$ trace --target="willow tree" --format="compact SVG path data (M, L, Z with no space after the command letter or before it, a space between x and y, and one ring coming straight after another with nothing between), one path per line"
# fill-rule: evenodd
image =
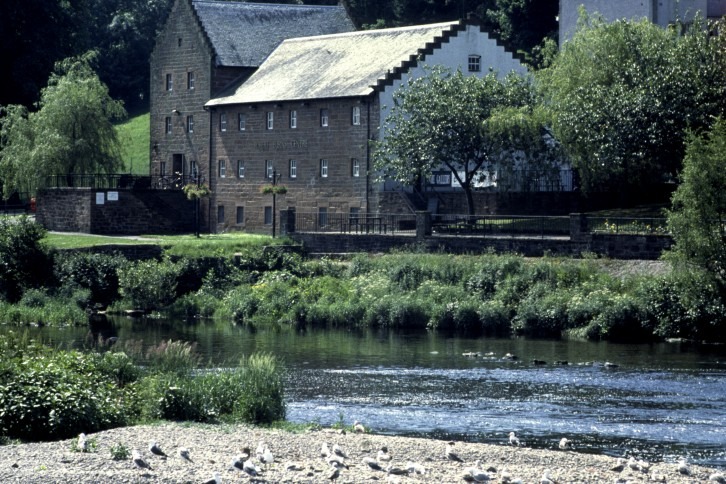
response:
M47 87L43 89L37 111L31 112L21 106L3 106L0 121L0 174L5 195L18 191L34 193L38 187L41 178L48 175L67 175L98 173L112 173L122 166L120 145L113 123L126 115L122 103L114 100L109 96L107 87L101 82L91 66L95 54L90 53L80 57L69 58L57 63Z
M394 93L391 109L382 126L382 139L374 144L374 166L382 180L390 180L412 186L430 177L436 169L448 169L465 193L469 215L475 215L474 192L478 183L486 173L506 171L518 167L525 167L521 163L552 164L552 151L542 141L546 136L545 122L537 114L535 93L527 78L511 73L500 80L494 72L483 77L465 76L459 69L455 72L438 66L427 69L424 76L408 78Z

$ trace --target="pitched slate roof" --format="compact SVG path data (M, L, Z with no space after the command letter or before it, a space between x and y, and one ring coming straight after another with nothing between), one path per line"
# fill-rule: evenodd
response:
M285 38L310 36L353 31L355 27L342 6L285 5L221 1L193 0L192 4L198 18L215 52L217 65L239 67L243 66L258 67L266 58Z
M359 96L364 96L373 92L376 88L391 82L392 78L400 75L417 62L419 57L429 54L445 40L466 27L462 21L441 23L390 29L373 30L286 40L277 48L251 77L232 92L208 101L207 106L230 104Z

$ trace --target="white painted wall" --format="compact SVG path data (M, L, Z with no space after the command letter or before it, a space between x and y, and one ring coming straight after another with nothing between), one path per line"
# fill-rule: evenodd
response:
M690 22L699 11L701 15L717 16L720 9L726 13L726 0L560 0L559 21L559 41L561 46L565 40L571 38L576 30L579 10L580 5L584 5L586 11L591 14L599 12L606 20L631 19L638 20L644 18L661 26L665 26L678 20Z

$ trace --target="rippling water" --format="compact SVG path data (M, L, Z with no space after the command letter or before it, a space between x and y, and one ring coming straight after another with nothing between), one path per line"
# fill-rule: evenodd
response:
M328 426L342 418L348 425L356 418L376 432L506 444L508 432L515 431L526 446L553 448L563 435L574 441L576 450L617 456L632 455L654 460L674 460L683 456L704 465L726 467L726 349L722 346L702 346L679 344L630 345L521 339L466 339L426 333L404 334L382 331L378 332L262 330L255 332L225 324L197 324L192 326L161 320L120 320L93 328L89 340L101 335L144 341L146 345L170 338L197 342L201 352L214 364L225 365L255 351L268 351L283 358L287 368L288 419L297 422L319 422ZM71 346L81 346L89 330L65 330L43 329L43 339ZM490 356L469 358L461 354L474 350ZM515 362L502 357L509 352L520 356ZM545 360L546 365L533 365L532 359ZM604 366L606 360L619 365L613 368ZM566 360L568 365L553 365L556 360Z

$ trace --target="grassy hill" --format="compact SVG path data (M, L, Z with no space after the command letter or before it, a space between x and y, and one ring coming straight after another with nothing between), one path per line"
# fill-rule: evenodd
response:
M149 121L150 117L148 112L130 118L116 127L119 139L122 146L122 154L124 162L124 168L122 172L146 175L149 175L149 148L150 138Z

